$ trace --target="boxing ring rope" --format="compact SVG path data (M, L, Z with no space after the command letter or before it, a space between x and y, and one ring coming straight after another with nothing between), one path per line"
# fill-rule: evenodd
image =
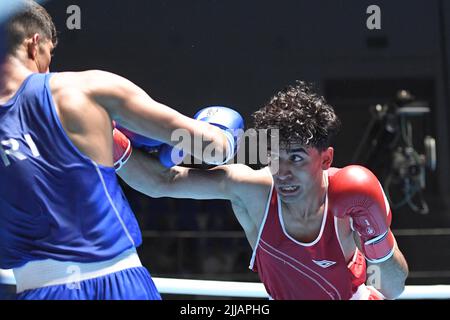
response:
M160 293L165 294L196 295L224 297L249 298L268 298L268 295L262 283L250 282L217 281L205 280L196 280L169 278L154 278L154 281ZM398 299L450 299L450 285L411 285L405 287L405 290Z
M155 277L153 279L158 289L161 294L195 295L217 297L252 298L269 298L262 283L250 282L223 281L199 280ZM411 285L406 287L405 290L398 299L450 299L450 285ZM0 283L11 285L15 284L14 276L11 271L0 271Z

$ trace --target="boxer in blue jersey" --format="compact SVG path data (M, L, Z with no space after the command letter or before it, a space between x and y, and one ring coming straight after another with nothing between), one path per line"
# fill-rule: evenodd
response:
M210 163L217 163L217 157L203 152L206 147L213 148L226 159L234 152L233 139L219 126L189 118L166 106L153 100L141 89L125 78L103 71L49 73L52 52L56 45L56 31L51 18L44 8L31 1L26 1L20 11L6 22L5 58L0 67L0 268L13 269L16 280L18 299L161 299L148 271L141 264L135 248L141 244L141 235L137 221L118 183L114 167L113 150L112 120L144 137L151 137L172 146L171 134L175 129L183 128L194 138L203 138L204 144L200 150L187 150L195 157Z

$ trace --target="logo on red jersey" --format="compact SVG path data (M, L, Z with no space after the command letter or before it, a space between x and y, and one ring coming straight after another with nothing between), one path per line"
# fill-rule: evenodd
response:
M323 268L327 268L335 264L337 263L335 261L323 260L318 261L316 260L312 260L314 263Z

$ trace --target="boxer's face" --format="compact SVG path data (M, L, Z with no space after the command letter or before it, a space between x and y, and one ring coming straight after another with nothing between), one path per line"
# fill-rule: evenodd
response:
M279 171L273 174L274 182L276 190L282 201L287 202L293 202L301 200L315 192L319 191L322 183L323 175L323 171L328 169L331 165L333 157L333 148L329 148L321 152L315 148L303 146L299 144L292 144L285 148L280 147L279 153L271 152L269 159L271 161L278 161Z

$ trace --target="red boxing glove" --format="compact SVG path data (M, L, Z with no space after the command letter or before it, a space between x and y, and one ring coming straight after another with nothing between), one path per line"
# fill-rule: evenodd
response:
M353 229L358 232L361 240L362 248L366 258L369 262L376 263L382 262L390 258L394 254L395 240L390 228L391 220L391 211L381 185L375 175L369 170L361 166L353 165L339 170L330 180L328 192L330 207L334 216L339 218L350 217L352 222Z
M132 148L130 140L120 131L114 127L113 132L113 151L114 167L116 172L120 170L130 157L132 153Z

